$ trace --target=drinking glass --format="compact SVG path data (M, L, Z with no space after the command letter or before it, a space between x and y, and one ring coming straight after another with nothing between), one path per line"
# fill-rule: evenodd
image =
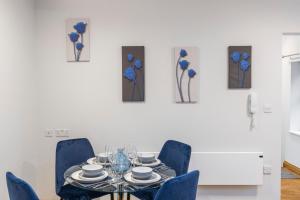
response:
M109 145L105 145L105 151L104 151L106 158L107 156L107 161L106 159L104 167L107 168L108 168L108 165L110 161L109 160L109 155L111 151L111 146Z
M128 156L131 161L131 162L133 166L134 167L135 167L135 163L137 158L137 148L133 145L132 145L128 147Z
M113 152L112 151L111 149L110 152L108 154L108 160L110 167L108 167L109 171L111 177L114 178L116 174L115 165L115 156Z

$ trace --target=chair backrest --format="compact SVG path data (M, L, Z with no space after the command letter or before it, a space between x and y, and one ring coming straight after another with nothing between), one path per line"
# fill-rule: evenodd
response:
M166 182L160 189L156 195L154 200L195 200L196 198L198 181L199 179L199 171L194 171L187 174L176 177Z
M172 168L176 171L176 175L178 176L187 173L189 165L191 154L191 146L177 141L172 140L168 140L163 146L158 158L159 159L168 166Z
M39 200L39 199L34 191L30 185L21 179L17 177L10 172L7 172L6 174L6 178L9 196L10 200Z
M86 161L90 158L95 156L93 149L88 139L84 138L80 138L78 139L74 139L59 141L56 147L56 166L55 170L56 176L56 193L58 194L65 181L64 178L64 174L66 170L75 165L81 164L82 163Z

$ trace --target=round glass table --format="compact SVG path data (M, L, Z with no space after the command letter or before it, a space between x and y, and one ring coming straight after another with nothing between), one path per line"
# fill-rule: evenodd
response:
M65 184L69 184L80 189L90 191L108 193L116 193L118 197L118 200L123 200L124 194L126 193L130 194L139 191L150 191L155 189L158 190L162 185L164 183L168 180L176 176L176 172L169 167L163 164L163 163L155 167L152 167L154 172L160 175L161 179L158 181L148 184L139 185L131 183L125 180L123 175L117 179L112 171L110 165L105 166L105 171L108 172L108 177L103 180L98 182L86 183L80 182L72 178L71 175L75 172L79 171L85 163L83 164L74 166L65 171L64 176L65 180ZM127 173L131 172L131 168Z

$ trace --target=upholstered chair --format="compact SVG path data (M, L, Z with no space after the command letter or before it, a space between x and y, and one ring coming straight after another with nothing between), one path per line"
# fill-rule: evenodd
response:
M7 186L10 200L39 200L38 196L36 194L30 185L10 172L7 172L6 174Z
M187 174L181 175L170 180L163 184L163 185L157 193L154 199L155 200L195 200L196 198L198 181L199 179L199 171L194 171Z
M64 185L65 181L64 176L65 171L71 167L75 165L81 164L86 161L90 158L95 156L93 148L88 139L84 138L80 138L78 139L73 139L65 140L58 142L56 149L56 163L55 170L56 178L55 182L56 188L56 194L62 199L92 199L100 197L108 194L109 193L92 192L80 189L73 186L69 184ZM113 194L110 194L112 200L114 199Z
M187 144L182 143L178 141L171 140L167 140L169 141L166 141L162 148L158 157L161 161L163 163L170 167L176 171L176 176L179 176L184 174L187 173L189 165L191 154L191 146ZM157 189L152 189L154 190L144 192L142 191L134 193L132 194L142 200L153 200L157 192ZM130 198L130 194L128 198L129 200Z

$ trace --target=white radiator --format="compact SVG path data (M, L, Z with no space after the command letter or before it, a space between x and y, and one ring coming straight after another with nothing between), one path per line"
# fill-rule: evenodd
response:
M191 158L190 166L190 170L194 170L196 169L200 171L199 185L263 185L263 152L193 152Z

